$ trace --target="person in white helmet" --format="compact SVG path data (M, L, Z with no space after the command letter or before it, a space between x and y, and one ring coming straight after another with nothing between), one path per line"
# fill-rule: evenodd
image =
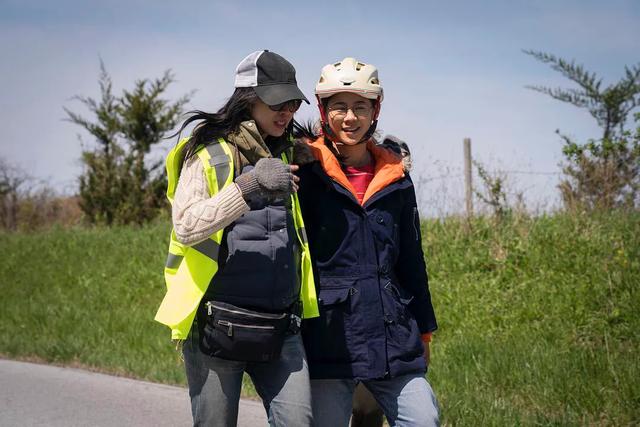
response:
M376 143L373 137L384 96L376 67L351 57L323 67L315 92L321 118L320 135L306 135L314 160L301 166L299 196L313 261L320 316L303 321L303 336L311 379L314 426L347 426L352 412L352 396L357 385L361 384L368 389L382 408L390 426L431 426L439 424L439 412L436 398L425 376L429 360L429 342L437 324L430 296L414 187L400 155Z

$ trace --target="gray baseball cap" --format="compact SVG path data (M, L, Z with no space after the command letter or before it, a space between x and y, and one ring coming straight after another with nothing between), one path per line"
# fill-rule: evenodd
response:
M309 104L309 102L297 85L295 74L295 69L292 64L278 54L265 50L261 50L252 53L242 60L236 69L234 87L252 87L260 99L267 105L276 105L293 100L303 100Z

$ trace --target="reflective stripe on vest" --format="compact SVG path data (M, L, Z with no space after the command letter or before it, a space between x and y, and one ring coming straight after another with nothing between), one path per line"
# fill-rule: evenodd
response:
M193 246L185 246L178 241L172 229L164 274L167 291L154 320L171 327L173 339L186 339L196 314L198 306L218 267L218 256L224 230L222 229L212 234L208 239ZM203 165L211 197L233 181L234 172L233 157L227 143L222 137L216 142L196 151ZM296 231L302 249L301 264L301 291L300 298L303 304L303 318L315 317L319 315L309 247L307 240L297 194L292 193L292 209ZM185 137L167 156L166 164L168 181L167 196L172 204L182 163L184 146L189 139ZM287 157L283 152L282 156L283 162L288 163Z
M300 298L303 308L303 318L319 317L317 298L311 260L311 255L297 193L293 192L291 196L294 225L296 230L297 237L301 246L300 277L301 281ZM285 163L289 163L286 154L282 153L282 158Z

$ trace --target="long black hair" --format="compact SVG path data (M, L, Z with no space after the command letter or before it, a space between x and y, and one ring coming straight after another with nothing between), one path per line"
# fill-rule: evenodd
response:
M186 113L189 117L185 120L178 131L169 137L179 136L185 128L193 122L200 121L193 130L190 138L183 148L183 162L192 157L200 146L210 143L220 137L224 137L236 131L242 122L251 119L251 113L252 107L258 98L256 94L252 88L236 88L234 92L224 105L215 113L209 113L199 110L194 110Z
M199 147L211 143L220 137L226 138L230 134L237 132L241 123L252 119L251 113L253 106L259 99L252 87L247 88L236 88L234 92L224 105L215 113L208 113L198 110L188 112L189 117L185 120L178 131L169 137L174 137L181 134L184 129L193 122L200 121L193 130L190 138L183 149L183 162L190 158L197 152ZM285 138L288 141L293 129L293 119L281 137L275 139ZM267 143L270 142L271 137L267 137Z
M293 123L293 137L297 139L305 138L313 141L317 139L321 134L319 127L318 120L310 119L301 123L294 120Z

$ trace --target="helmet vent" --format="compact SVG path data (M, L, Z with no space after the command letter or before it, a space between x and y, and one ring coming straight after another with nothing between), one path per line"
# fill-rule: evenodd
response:
M358 94L366 99L375 100L379 103L383 100L383 89L379 80L377 68L371 64L360 61L352 57L347 57L342 60L327 64L322 69L320 78L315 88L315 92L318 99L326 99L340 92L345 92Z

